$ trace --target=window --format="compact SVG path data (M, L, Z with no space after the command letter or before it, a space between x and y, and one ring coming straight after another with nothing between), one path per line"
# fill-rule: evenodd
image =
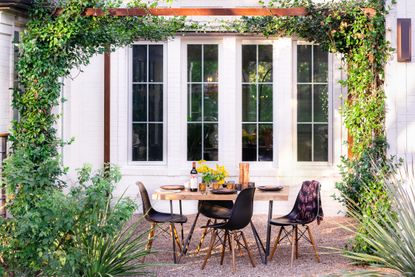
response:
M164 124L163 103L163 45L134 45L132 48L133 55L132 59L132 161L163 161L163 155Z
M323 51L319 45L297 45L297 139L297 161L328 161L328 67L328 53Z
M187 48L187 112L187 159L191 161L203 159L210 161L218 161L218 45L211 45L205 44L203 45L188 45Z
M273 161L273 65L272 45L243 45L242 48L242 161Z

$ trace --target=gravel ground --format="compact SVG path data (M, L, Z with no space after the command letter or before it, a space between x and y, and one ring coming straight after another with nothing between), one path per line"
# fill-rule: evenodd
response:
M250 263L246 251L242 257L237 253L236 260L237 273L232 275L231 269L232 265L231 255L227 248L225 255L224 265L220 266L220 247L217 247L209 260L205 269L201 271L201 266L207 250L210 239L210 235L206 237L204 244L200 253L195 255L195 250L203 231L199 227L206 223L207 219L201 216L199 220L189 249L190 253L182 259L180 264L176 265L172 264L171 243L170 238L160 235L156 237L153 245L153 249L159 252L148 257L145 262L158 263L164 263L168 264L154 268L157 276L274 276L312 276L341 275L346 272L360 270L363 268L351 265L350 262L339 254L334 250L328 248L343 248L347 242L351 238L351 234L340 227L340 225L348 225L352 223L350 219L342 217L326 217L319 226L315 223L311 225L312 229L319 251L321 263L317 263L311 246L306 240L300 240L299 247L299 258L295 260L292 269L290 266L290 261L291 249L288 242L283 243L276 252L273 260L266 265L261 263L252 232L248 225L244 230L251 250L254 256L257 267L253 268ZM257 215L253 217L253 221L261 237L265 244L267 215ZM186 237L194 218L194 216L188 216L189 221L184 227ZM278 228L273 227L272 238L272 242L274 242Z

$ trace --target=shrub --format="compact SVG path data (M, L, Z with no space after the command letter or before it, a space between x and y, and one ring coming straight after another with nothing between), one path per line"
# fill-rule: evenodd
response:
M110 271L111 267L96 266L98 265L112 264L119 263L123 265L118 267L118 274L124 270L128 272L137 271L143 266L134 259L147 253L142 246L141 240L146 231L138 232L131 232L132 228L123 231L126 222L131 218L136 206L131 200L122 198L114 203L112 192L116 184L120 179L120 172L115 166L109 166L92 175L91 167L87 166L78 171L78 184L72 188L68 194L64 194L60 189L54 188L40 190L35 194L36 198L31 202L34 208L25 210L26 206L16 206L22 202L13 203L13 211L21 211L13 214L13 218L1 222L0 230L1 246L0 250L4 268L9 272L32 276L42 275L57 276L93 276L89 272L99 272L104 276L104 268ZM122 246L129 242L128 253ZM99 260L104 255L107 259Z
M370 218L380 223L385 216L390 210L390 202L386 191L383 184L385 181L377 176L389 176L392 172L393 167L401 163L393 157L386 158L387 142L381 138L374 141L372 145L364 150L360 158L354 159L343 158L340 168L340 172L342 176L342 181L335 184L336 188L342 193L340 197L334 195L334 198L345 204L348 209L356 210L365 218ZM353 243L352 248L356 251L370 254L373 250L371 246L361 239L360 234L366 234L366 227L365 220L362 220L358 228L357 235ZM353 206L349 205L353 202Z
M346 253L346 256L360 263L369 263L379 268L387 268L396 271L396 275L411 276L415 276L415 248L414 244L415 240L415 177L413 164L410 168L406 163L406 166L398 168L392 164L393 174L386 175L382 174L378 175L383 181L384 187L391 205L391 208L384 211L382 218L373 218L361 213L359 208L354 204L353 200L346 198L351 208L349 214L361 224L364 224L367 232L359 234L360 239L372 248L372 253L368 254L350 251ZM389 271L387 275L393 275ZM380 173L383 170L379 169Z

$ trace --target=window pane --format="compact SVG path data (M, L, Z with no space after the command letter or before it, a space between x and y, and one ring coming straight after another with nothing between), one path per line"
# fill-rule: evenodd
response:
M328 98L327 85L314 85L314 122L328 122Z
M149 121L163 121L163 85L149 85Z
M311 82L311 69L312 65L311 60L311 54L312 46L310 45L298 45L297 48L297 74L298 82Z
M204 105L204 120L207 121L218 121L218 87L215 83L215 85L210 84L204 86L204 97L203 101Z
M328 80L328 53L322 50L322 48L318 45L314 45L314 82L322 82L326 83Z
M273 90L272 89L272 85L260 85L258 86L259 92L259 122L272 122L273 120L273 105L272 94Z
M204 45L204 81L207 82L217 82L218 80L218 46L216 45Z
M202 85L188 85L188 121L201 121L202 119Z
M161 45L150 45L149 48L149 82L162 82L163 80L163 46Z
M259 45L258 48L258 82L272 82L272 45Z
M134 45L133 48L133 82L146 82L147 80L147 46L145 45Z
M149 155L148 160L151 161L162 161L163 159L163 124L149 124Z
M146 161L147 159L147 124L133 124L132 137L132 160L135 161Z
M139 84L141 85L133 85L133 105L132 109L133 117L133 121L147 121L147 85L143 85Z
M242 81L245 82L256 82L256 45L243 45L242 48Z
M242 160L245 161L257 161L257 145L256 128L256 124L242 124Z
M314 161L328 161L328 124L315 124L314 127Z
M218 124L204 124L204 149L203 158L204 160L213 161L217 161L218 159Z
M259 124L259 136L258 140L259 144L259 155L258 160L261 161L272 161L273 159L273 125L271 124Z
M202 124L200 123L188 123L187 133L188 131L187 140L187 145L188 149L187 154L187 160L192 161L202 160Z
M188 45L187 57L188 65L188 82L201 82L202 80L201 73L202 75L202 54L201 56L202 46L200 45Z
M311 122L312 120L312 85L305 85L299 84L297 87L297 121L300 122Z
M311 124L298 124L297 127L297 152L298 150L297 157L298 161L312 161L312 133Z
M243 122L256 122L257 118L256 111L257 113L257 100L256 85L242 85L242 118Z

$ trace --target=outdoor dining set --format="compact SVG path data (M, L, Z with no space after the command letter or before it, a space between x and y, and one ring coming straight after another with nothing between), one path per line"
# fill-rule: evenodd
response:
M249 247L243 229L249 225L256 243L261 262L265 264L272 259L280 242L287 238L291 244L291 267L295 258L298 258L298 242L302 238L309 242L312 246L315 254L316 260L320 262L316 244L309 225L317 219L318 224L323 217L320 193L320 182L312 180L303 182L291 212L281 217L273 218L273 201L288 201L288 186L260 186L256 188L252 185L242 187L240 191L235 191L223 188L221 192L209 191L205 193L198 191L192 192L176 186L163 186L164 190L159 189L151 196L155 200L170 200L170 212L159 212L152 207L148 193L143 183L137 182L143 205L143 212L147 221L151 223L151 227L146 248L150 251L157 227L163 230L163 225L168 224L170 228L169 232L172 239L173 259L174 263L179 263L188 252L190 243L200 215L207 217L206 225L201 226L203 233L195 253L199 252L206 236L210 233L211 237L209 246L201 268L204 269L215 247L221 246L221 257L220 262L222 266L226 249L228 248L232 254L232 272L236 272L235 259L236 249L241 253L242 249L246 250L251 264L255 268L255 260ZM259 235L255 226L252 221L254 201L269 201L266 239L265 244ZM198 210L188 234L184 237L183 225L189 220L182 214L182 203L186 200L198 200ZM280 227L271 251L271 232L272 226ZM173 201L178 201L180 213L173 213ZM176 224L181 224L181 234L179 235L176 228ZM176 189L172 194L168 189Z

